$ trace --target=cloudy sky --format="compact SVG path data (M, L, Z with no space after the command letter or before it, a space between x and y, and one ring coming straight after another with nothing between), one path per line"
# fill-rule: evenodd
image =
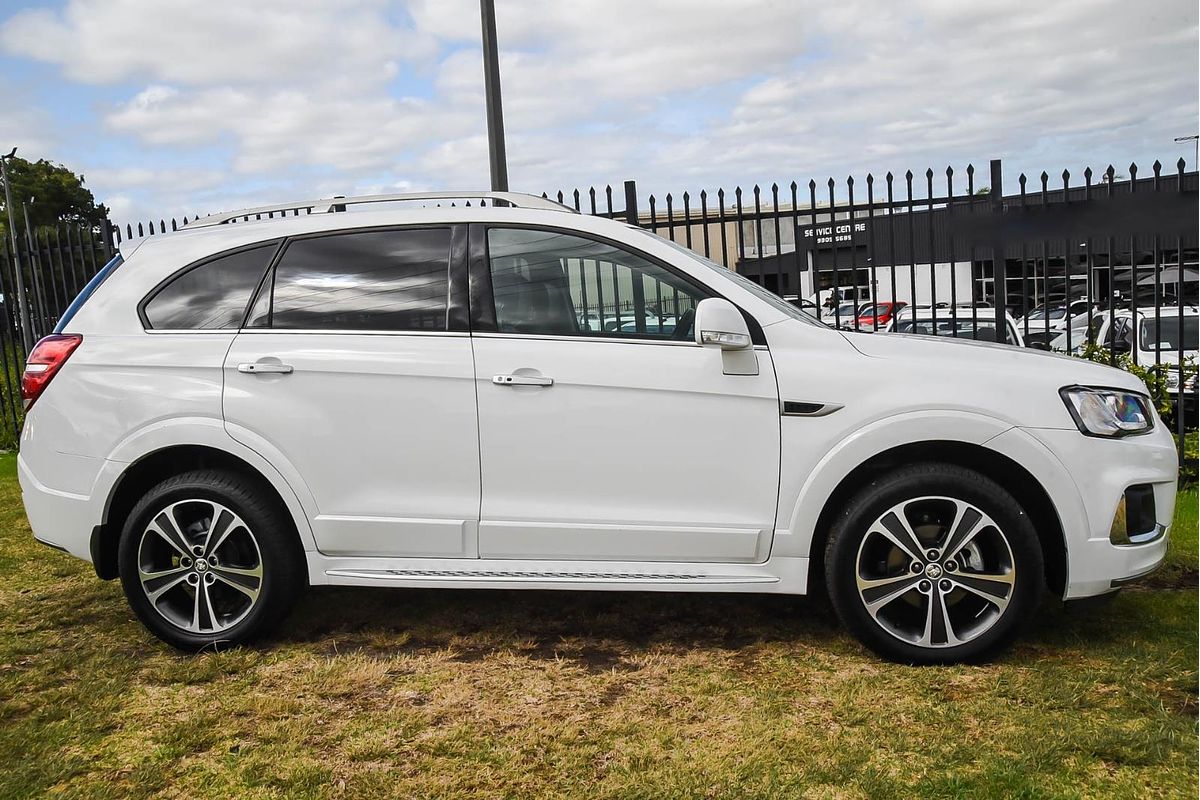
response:
M541 192L637 179L642 191L684 191L879 172L955 168L1002 156L1010 184L1019 170L1081 173L1083 168L1185 158L1194 170L1194 149L1172 139L1198 132L1197 0L837 0L496 0L512 188ZM0 149L62 162L79 172L118 221L225 209L318 195L486 186L488 177L477 0L209 0L60 0L38 3L0 0Z

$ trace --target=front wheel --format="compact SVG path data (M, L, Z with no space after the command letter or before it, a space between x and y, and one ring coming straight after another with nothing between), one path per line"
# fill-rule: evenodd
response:
M266 487L235 472L200 470L171 477L150 490L131 511L121 536L118 558L122 583L128 602L141 621L157 637L181 649L192 650L244 643L271 631L292 606L305 585L303 553L283 512Z
M1009 644L1036 610L1043 588L1043 560L1036 533L1027 515L1011 495L992 480L970 470L947 464L922 464L903 468L876 479L852 500L835 524L826 548L826 583L834 606L843 623L870 649L889 660L917 664L958 662L983 659Z

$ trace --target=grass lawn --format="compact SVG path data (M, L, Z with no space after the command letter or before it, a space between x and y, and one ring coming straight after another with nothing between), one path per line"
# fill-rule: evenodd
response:
M1029 635L997 663L972 667L906 668L877 661L840 630L820 602L776 597L427 590L313 590L274 645L188 658L156 642L134 621L115 582L99 582L88 565L34 543L21 510L12 455L0 457L0 797L421 797L648 797L1148 797L1197 797L1197 494L1182 495L1168 569L1148 587L1130 590L1102 608L1068 612L1049 598Z

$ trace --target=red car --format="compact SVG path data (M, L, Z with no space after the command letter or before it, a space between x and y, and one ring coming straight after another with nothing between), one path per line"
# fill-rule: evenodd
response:
M859 330L882 329L886 327L895 313L907 305L903 302L881 302L873 304L868 304L860 310L857 321Z

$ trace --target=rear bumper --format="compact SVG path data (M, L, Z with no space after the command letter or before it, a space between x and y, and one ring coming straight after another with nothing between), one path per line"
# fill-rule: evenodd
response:
M101 515L97 513L89 496L52 488L41 482L31 469L26 459L18 454L18 476L22 491L22 497L28 519L35 539L86 561L92 561L90 543L93 529L99 523Z

